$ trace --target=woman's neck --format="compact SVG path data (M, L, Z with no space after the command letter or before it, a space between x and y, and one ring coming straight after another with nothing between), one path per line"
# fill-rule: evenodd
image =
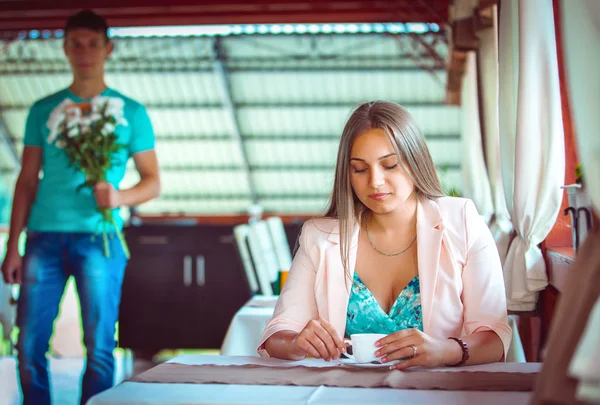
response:
M401 233L411 232L411 234L415 232L417 211L418 199L417 195L413 192L409 198L402 205L392 212L384 214L378 214L371 211L366 218L368 222L370 232L382 233L386 235L391 236Z

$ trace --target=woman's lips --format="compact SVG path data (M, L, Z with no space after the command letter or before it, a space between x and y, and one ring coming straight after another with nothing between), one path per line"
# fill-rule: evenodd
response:
M370 198L374 200L380 201L385 199L391 194L385 193L376 193L378 194L373 194L369 195Z

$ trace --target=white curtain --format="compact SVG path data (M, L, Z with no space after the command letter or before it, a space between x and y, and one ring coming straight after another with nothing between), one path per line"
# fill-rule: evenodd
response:
M563 0L561 4L561 16L564 60L575 134L586 187L595 209L600 213L600 74L598 70L600 63L600 0L579 0L575 2ZM589 318L588 326L583 335L570 367L571 374L579 379L577 395L584 401L600 403L600 332L600 299Z
M489 225L497 245L502 263L504 263L508 249L512 225L506 204L501 171L498 111L498 34L497 7L493 6L493 26L479 31L480 46L478 51L479 55L481 90L481 108L483 120L483 128L485 143L485 154L487 165L487 170L490 187L494 218Z
M499 34L499 125L502 175L507 206L517 235L511 244L503 267L507 293L508 309L518 311L535 310L538 292L548 284L545 264L538 244L544 240L552 228L560 209L564 176L564 135L561 106L552 0L523 1L511 0L502 0L500 11Z
M463 79L461 97L463 157L462 169L464 193L466 197L472 199L480 214L488 223L493 213L493 208L490 187L484 160L479 112L479 106L477 80L477 62L475 52L468 52L467 56L465 72Z

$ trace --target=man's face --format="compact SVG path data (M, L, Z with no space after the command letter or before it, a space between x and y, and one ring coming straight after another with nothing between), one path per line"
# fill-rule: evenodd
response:
M105 37L104 33L82 28L78 28L69 31L65 38L64 46L64 51L71 66L74 76L81 79L92 79L104 75L104 63L112 51L114 46L112 42Z

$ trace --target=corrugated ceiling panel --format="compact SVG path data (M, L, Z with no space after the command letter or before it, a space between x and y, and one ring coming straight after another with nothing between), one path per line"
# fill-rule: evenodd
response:
M339 141L332 141L326 140L318 141L305 141L301 140L287 141L272 141L250 140L245 142L248 153L248 159L251 165L256 164L263 166L275 166L284 167L287 165L299 165L309 167L315 165L334 165L336 158L338 145Z
M294 195L305 194L309 195L322 194L329 194L333 185L334 173L333 168L330 170L309 170L304 171L294 170L270 171L262 170L252 172L252 177L256 186L259 196L264 194L276 196L285 195Z
M150 108L148 111L153 124L155 133L160 137L188 136L192 135L197 136L229 136L231 133L231 123L223 109L219 108L204 108L200 109L184 108L179 108L157 109Z
M165 171L161 172L162 197L174 197L197 196L199 200L206 196L225 195L249 195L249 188L243 171L226 170L221 171ZM134 170L128 170L124 179L121 184L121 188L126 188L131 187L139 181L139 177Z
M19 106L29 106L38 100L67 87L71 83L72 79L70 74L56 74L46 75L24 74L16 75L4 75L0 76L0 101L4 107Z
M242 214L246 213L248 208L253 203L248 199L205 200L193 201L167 201L158 199L152 200L140 206L139 211L143 213L184 213L188 212L202 214L211 214L238 213Z
M231 139L222 141L172 140L161 139L157 141L156 147L159 161L162 166L167 167L214 166L242 167L243 163L243 156L240 149Z
M18 110L10 110L2 112L2 118L7 130L11 136L18 140L22 139L24 135L25 122L26 120L28 111L24 109L20 109Z
M245 103L269 102L274 103L288 103L292 102L323 103L333 102L344 103L355 103L361 100L391 100L401 103L443 103L445 95L445 73L437 73L440 81L436 80L430 73L417 71L405 72L376 71L336 72L304 72L300 70L296 72L272 72L267 75L259 72L235 72L231 74L234 98L236 102Z
M248 107L240 108L238 114L243 134L249 136L271 135L284 136L288 135L301 136L335 135L341 134L344 125L352 110L352 106L346 107L302 107L294 108L272 107L266 108L260 107ZM460 133L460 109L456 107L440 106L409 107L408 109L415 119L418 126L425 135L455 135Z
M164 37L160 38L118 38L114 40L115 44L115 49L111 57L112 60L117 61L121 60L150 59L164 60L173 59L190 59L210 56L212 52L212 44L213 38L201 37Z
M324 214L329 202L329 198L325 197L318 199L304 199L300 200L278 199L263 199L259 200L260 205L264 208L264 211L287 213L303 213Z
M118 38L114 40L115 48L108 63L109 67L112 61L143 59L161 59L188 58L208 57L212 51L212 38L202 37L171 38L165 37L163 38ZM35 40L18 40L7 48L6 52L0 55L0 60L50 61L65 60L62 39L37 39Z
M426 142L434 163L439 166L447 164L456 165L460 165L462 161L462 145L460 140L450 140L437 139L433 140L427 140Z
M221 99L213 73L191 72L159 72L153 73L111 73L107 75L107 84L116 89L125 89L121 92L144 104L150 104L154 103L179 105L189 103L209 104L208 103L220 104Z
M319 55L368 56L397 55L401 53L410 51L415 41L409 37L404 35L396 36L396 39L390 35L379 34L355 35L320 35L316 37L304 35L241 36L223 38L223 45L227 55L233 58L245 57L250 58L256 58L274 56L280 57L284 55ZM441 43L433 47L445 57L447 48L445 44Z

